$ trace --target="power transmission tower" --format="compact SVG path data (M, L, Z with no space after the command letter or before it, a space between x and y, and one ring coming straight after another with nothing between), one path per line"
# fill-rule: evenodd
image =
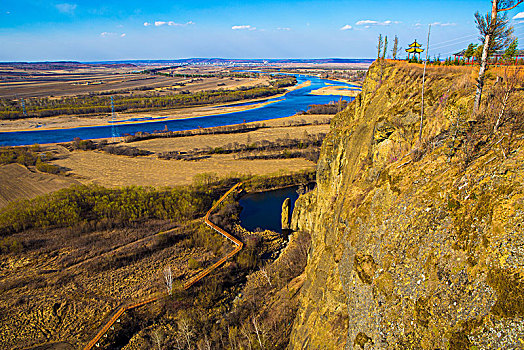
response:
M112 142L116 142L118 137L116 126L115 114L114 107L114 100L112 95L111 97L111 101L112 119Z
M20 98L21 104L22 109L23 113L24 116L27 117L27 114L25 106L25 102L23 98ZM15 95L15 99L18 99L18 95L16 93Z

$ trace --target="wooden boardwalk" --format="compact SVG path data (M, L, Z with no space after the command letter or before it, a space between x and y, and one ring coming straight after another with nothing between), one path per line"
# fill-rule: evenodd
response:
M187 290L192 286L210 273L236 254L243 248L243 243L227 232L210 221L209 217L211 214L226 197L243 183L237 183L218 200L206 214L203 221L210 227L222 235L229 240L235 245L235 249L215 263L202 271L184 284L182 289ZM119 307L110 319L106 322L95 336L84 348L84 350L91 350L94 346L98 346L98 342L126 311L157 301L165 297L165 294L159 293L148 298L130 303L125 304Z

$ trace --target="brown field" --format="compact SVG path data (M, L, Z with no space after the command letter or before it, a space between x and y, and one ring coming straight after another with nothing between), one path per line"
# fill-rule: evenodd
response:
M6 67L0 67L0 98L57 97L79 95L112 91L128 91L132 94L141 95L151 91L158 93L172 93L176 91L200 91L221 89L235 89L239 87L250 87L258 85L268 85L269 78L254 79L250 78L218 77L203 78L179 77L170 77L159 75L132 73L145 69L141 67L119 67L113 68L97 67L69 70L40 71L36 70L28 71ZM223 72L220 68L207 71L195 70L188 72L175 70L175 73L184 74L209 74ZM148 90L133 90L145 88Z
M64 188L79 183L72 178L44 173L36 171L32 172L22 165L16 164L9 164L0 167L0 209L10 202L22 199L28 199Z
M1 348L20 348L55 341L68 341L77 349L90 338L109 312L126 300L137 300L164 291L162 271L165 266L171 266L174 279L185 279L198 273L200 269L189 269L188 262L191 257L205 264L223 255L223 251L215 253L198 246L190 247L184 240L196 229L197 221L179 226L168 221L154 220L130 227L94 231L81 234L75 233L70 229L29 230L10 236L10 240L20 242L25 248L17 254L4 255L0 271L0 286L2 290L0 344ZM157 233L174 227L173 231L161 234ZM223 249L227 251L232 249L225 243Z

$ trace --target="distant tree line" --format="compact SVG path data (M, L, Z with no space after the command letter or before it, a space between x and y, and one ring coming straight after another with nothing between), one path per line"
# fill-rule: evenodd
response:
M7 147L0 147L0 165L4 165L13 163L17 163L26 166L35 166L37 170L48 173L57 174L60 172L60 167L49 163L50 160L54 159L54 155L50 152L43 152L38 144L33 146Z
M283 187L296 184L306 184L315 180L315 172L311 170L276 176L240 176L220 178L214 174L201 174L195 177L194 185L159 189L149 187L133 186L109 189L98 185L80 185L64 189L29 200L26 199L11 203L0 210L0 236L4 236L32 228L49 228L91 226L100 229L130 225L149 219L161 219L182 223L202 216L211 206L216 199L238 181L244 181L244 189L251 191Z
M156 110L221 103L272 96L285 92L283 88L271 87L255 87L251 88L241 88L234 90L219 90L203 91L192 93L183 93L167 95L145 96L125 96L119 95L114 97L114 106L116 112L125 112L151 110ZM26 115L24 115L21 104L18 100L6 99L0 99L0 119L14 119L32 117L48 117L60 115L89 115L111 113L111 104L109 98L101 96L85 95L81 96L65 97L55 99L49 98L30 98L25 100Z
M160 131L152 133L144 132L138 132L132 135L126 135L124 138L124 142L129 143L144 140L159 138L168 138L185 137L198 135L223 134L244 133L264 128L270 128L273 126L269 126L264 123L249 123L251 124L242 123L242 124L223 126L204 128L199 128L190 130L174 131ZM289 126L323 125L330 123L330 119L328 118L322 120L315 120L311 122L307 122L305 119L297 120L292 120L288 122ZM306 112L302 112L305 114L310 114Z
M75 138L73 142L69 143L60 144L65 147L71 151L76 150L100 150L110 154L119 155L123 155L132 157L141 156L146 156L151 154L152 152L146 150L142 150L135 147L131 147L122 145L116 145L108 144L107 140L102 140L97 142L90 140L82 140L79 138Z
M315 134L307 134L307 131L303 138L297 139L284 138L273 141L263 140L245 144L241 144L237 142L230 143L222 147L216 147L214 148L208 147L187 152L180 152L176 151L159 153L158 157L162 159L184 160L193 161L207 158L213 154L225 154L238 153L237 159L276 159L297 158L302 157L315 162L318 160L319 153L319 149L325 136L325 133Z
M125 224L140 220L153 218L177 221L193 219L202 214L212 202L212 195L204 190L192 187L157 190L152 188L135 186L116 189L109 189L95 185L84 186L84 185L65 189L30 200L24 200L12 203L0 211L0 235L5 235L21 231L30 228L72 227L88 221L99 221L104 220L109 224Z
M334 103L323 104L313 105L308 106L308 110L303 113L306 114L318 114L323 115L321 114L330 115L334 115L345 109L349 103L349 102L341 99L340 100Z
M199 128L190 130L174 131L163 131L154 133L142 132L138 132L133 135L126 135L123 141L127 143L157 138L173 138L199 135L218 134L222 134L243 133L257 130L261 128L265 128L268 127L264 124L257 123L253 124L249 124L243 123L243 124L224 126L205 128Z

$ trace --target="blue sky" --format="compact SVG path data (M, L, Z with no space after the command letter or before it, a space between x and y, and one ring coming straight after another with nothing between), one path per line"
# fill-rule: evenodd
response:
M135 59L169 59L197 57L254 58L373 58L376 54L376 37L381 33L388 36L391 44L394 35L399 35L400 45L404 48L415 39L425 44L428 24L432 24L432 41L435 48L429 54L444 56L477 40L473 14L478 10L484 12L490 9L490 1L451 1L447 0L431 1L315 1L293 0L281 1L269 0L231 1L193 0L147 1L141 0L111 1L59 0L55 1L33 0L0 0L0 61L76 60L81 61ZM524 41L524 3L509 13L523 47Z

